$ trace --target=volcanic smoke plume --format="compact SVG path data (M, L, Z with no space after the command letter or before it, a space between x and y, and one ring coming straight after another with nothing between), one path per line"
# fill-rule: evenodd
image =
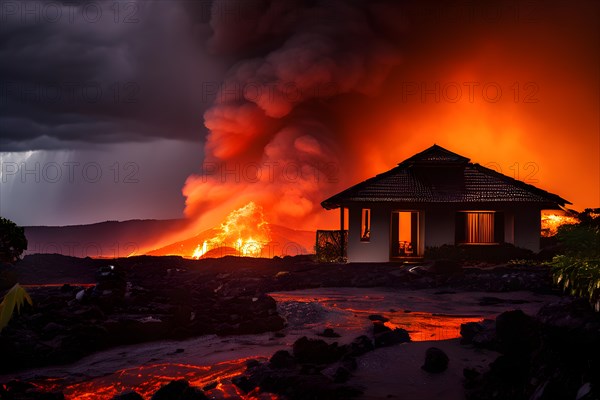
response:
M209 132L204 145L205 157L200 173L189 177L183 189L186 199L186 216L195 221L202 219L203 224L216 224L228 212L252 201L264 208L267 220L289 226L314 225L320 201L335 189L343 174L344 166L338 157L342 152L341 132L336 131L331 104L345 96L376 94L394 66L400 62L397 52L382 32L380 20L384 18L385 9L362 2L281 0L216 0L212 6L211 23L214 33L209 44L214 53L235 61L224 82L206 85L206 92L215 97L212 107L203 115ZM344 156L351 162L352 154Z

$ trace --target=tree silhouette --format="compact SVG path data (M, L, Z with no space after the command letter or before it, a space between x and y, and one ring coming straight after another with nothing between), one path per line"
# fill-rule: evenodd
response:
M18 226L13 222L0 216L0 262L13 263L19 260L21 255L27 248L28 243L24 232L24 228Z

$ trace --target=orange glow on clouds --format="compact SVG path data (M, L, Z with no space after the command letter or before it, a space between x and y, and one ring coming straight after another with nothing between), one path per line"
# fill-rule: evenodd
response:
M243 85L259 76L261 81L281 85L282 79L303 82L311 89L333 84L335 94L315 98L309 90L294 103L278 103L278 98L217 103L205 115L205 126L211 130L205 148L205 163L225 164L226 174L198 174L189 177L183 190L186 200L186 216L205 228L216 225L230 212L251 201L263 207L269 222L306 229L336 228L338 216L320 209L320 200L376 174L393 168L396 164L435 143L497 171L556 194L572 202L574 210L600 206L600 139L598 90L600 86L597 23L598 4L587 3L571 8L560 2L500 7L458 2L447 5L448 13L436 12L418 2L373 6L372 17L381 24L377 32L350 30L348 37L325 37L330 46L323 49L320 39L308 43L292 39L262 59L244 60L233 68L228 83ZM281 167L294 165L306 173L294 180L279 171L273 180L264 166L276 163ZM244 175L244 168L254 163L263 167L263 174L255 180ZM362 14L348 13L348 20L364 28ZM331 61L342 54L354 62L343 65ZM302 54L305 68L287 54ZM352 48L369 36L372 46ZM341 33L348 28L339 21Z

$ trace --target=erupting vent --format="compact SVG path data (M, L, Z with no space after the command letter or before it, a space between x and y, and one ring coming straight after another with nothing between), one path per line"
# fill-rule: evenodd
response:
M198 244L192 256L195 260L207 255L212 251L219 249L221 253L226 250L233 254L250 257L261 257L263 247L271 241L271 232L268 222L265 221L262 208L252 201L244 206L230 213L225 220L220 226L216 235L200 244Z

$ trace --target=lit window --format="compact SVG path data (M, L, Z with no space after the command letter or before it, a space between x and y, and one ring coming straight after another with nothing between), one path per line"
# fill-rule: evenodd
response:
M370 241L370 218L371 210L369 209L362 209L361 216L361 241Z
M494 212L466 212L465 237L465 242L474 244L481 243L494 243Z

